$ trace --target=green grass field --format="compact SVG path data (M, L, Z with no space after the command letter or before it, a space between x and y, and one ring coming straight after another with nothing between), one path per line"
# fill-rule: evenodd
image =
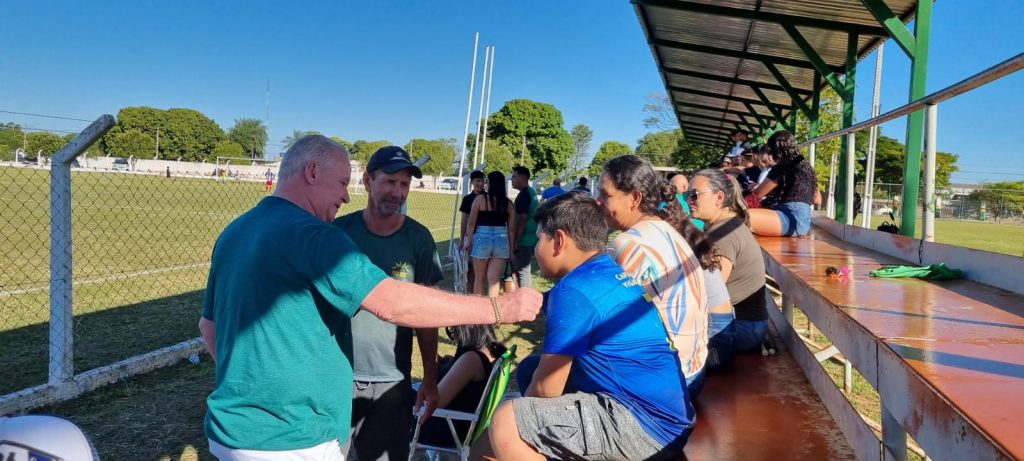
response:
M194 179L77 171L73 173L73 252L75 335L75 372L80 372L195 337L212 247L219 233L233 219L256 204L265 195L262 183L206 179ZM24 168L0 168L0 304L4 305L0 313L0 369L8 370L0 380L0 395L45 382L47 370L49 302L49 171ZM454 195L412 191L408 214L430 228L437 241L445 242L449 239ZM366 194L355 194L340 214L365 208ZM438 251L447 253L446 243Z

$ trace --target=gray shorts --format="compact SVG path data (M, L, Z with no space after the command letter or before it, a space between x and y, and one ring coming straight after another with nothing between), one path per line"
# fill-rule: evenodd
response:
M543 455L564 460L611 460L658 459L679 455L679 452L669 453L663 452L663 446L646 433L629 409L606 395L577 392L554 398L521 398L513 400L513 409L521 438Z

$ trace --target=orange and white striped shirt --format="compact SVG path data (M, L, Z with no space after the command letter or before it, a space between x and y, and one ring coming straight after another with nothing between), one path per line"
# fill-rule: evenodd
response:
M707 358L708 330L708 308L704 277L699 261L685 239L668 223L660 219L653 219L639 222L629 229L619 234L611 243L610 250L613 257L644 289L656 306L671 341L678 352L683 373L687 378L701 371Z

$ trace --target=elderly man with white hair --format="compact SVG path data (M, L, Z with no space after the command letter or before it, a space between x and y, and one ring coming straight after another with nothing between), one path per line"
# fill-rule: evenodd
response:
M214 247L200 328L207 349L216 362L216 384L207 401L206 432L212 454L221 459L343 460L340 445L347 440L350 427L353 375L351 317L361 308L389 323L416 328L528 321L534 319L541 304L541 295L530 288L492 299L454 294L390 278L369 260L340 227L330 225L342 205L349 202L351 166L347 150L321 134L301 138L285 154L276 191L227 226Z

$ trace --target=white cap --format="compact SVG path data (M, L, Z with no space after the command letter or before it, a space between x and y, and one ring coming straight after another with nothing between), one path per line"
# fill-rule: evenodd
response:
M61 459L67 461L98 461L98 457L94 448L86 436L77 425L61 417L46 415L27 415L23 416L0 418L0 459L29 460L38 460Z

